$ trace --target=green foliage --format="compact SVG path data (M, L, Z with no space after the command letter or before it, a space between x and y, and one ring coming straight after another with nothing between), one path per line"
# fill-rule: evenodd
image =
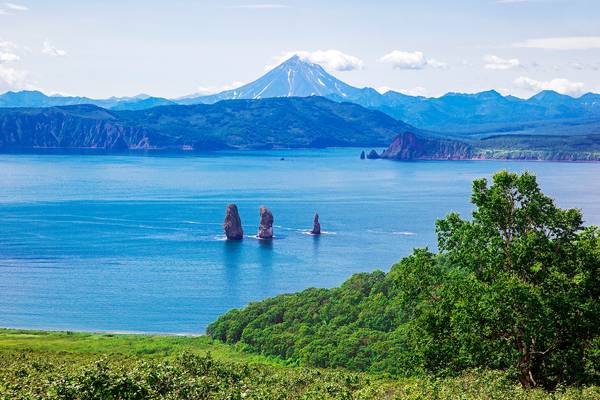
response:
M458 282L453 292L460 293L460 299L443 298L442 303L449 299L447 306L448 315L452 320L445 331L436 331L436 335L461 334L465 337L460 341L466 354L480 354L483 361L469 360L463 364L488 365L501 368L514 368L522 384L528 388L541 383L548 387L560 382L579 383L592 378L583 365L585 350L600 333L600 283L599 279L600 255L597 229L583 230L581 213L577 210L562 210L556 207L551 199L542 194L534 177L528 174L518 175L502 172L494 176L493 185L488 187L486 180L474 181L472 202L477 206L472 221L463 221L456 214L438 222L439 246L450 263L469 272L466 278Z
M500 372L474 371L457 378L418 377L393 380L362 373L294 367L296 368L218 360L209 355L200 355L184 352L168 358L106 354L50 352L0 351L0 400L26 399L63 400L125 400L158 399L170 400L207 399L290 399L355 399L359 400L376 399L510 399L591 400L600 397L599 387L561 388L551 394L539 389L525 391Z
M562 210L541 192L535 178L527 173L520 175L500 171L490 187L485 179L474 181L472 201L476 208L471 220L463 220L455 213L437 222L439 255L420 248L391 268L390 273L376 272L355 275L337 289L309 289L297 294L285 295L250 304L244 310L232 310L209 326L208 333L213 337L229 343L241 342L249 351L276 356L302 364L323 367L337 367L407 376L430 373L440 376L456 376L474 368L504 370L527 388L541 385L549 389L561 384L599 383L598 371L600 326L600 240L597 228L583 228L580 210Z

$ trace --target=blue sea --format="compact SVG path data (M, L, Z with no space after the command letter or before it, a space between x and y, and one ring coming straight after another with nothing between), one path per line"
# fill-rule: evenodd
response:
M57 155L0 155L0 327L70 330L202 334L207 325L227 310L278 294L298 291L310 287L332 287L340 284L353 273L389 269L394 262L411 253L413 247L435 247L434 221L454 210L467 217L472 210L469 200L472 180L502 169L535 172L544 191L555 198L559 206L582 208L588 224L600 224L600 164L482 161L402 162L359 159L360 148L255 152L225 152L199 156ZM240 242L226 242L221 229L227 203L237 203L247 238ZM275 240L269 242L255 239L261 204L271 208L275 219ZM314 213L319 213L324 234L317 238L309 235Z

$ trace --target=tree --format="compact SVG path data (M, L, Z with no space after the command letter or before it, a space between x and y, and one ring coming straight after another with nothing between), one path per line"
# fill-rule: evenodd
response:
M491 187L484 178L474 182L472 200L476 208L471 221L462 220L456 213L436 223L440 251L455 268L462 268L468 272L463 279L477 290L465 291L470 297L458 296L447 311L452 333L470 351L485 355L488 366L500 366L506 362L515 370L523 387L550 386L562 381L578 382L585 380L584 355L586 349L598 334L600 326L599 289L600 244L597 230L593 228L584 229L580 210L558 208L551 199L542 193L533 175L501 172L494 176Z

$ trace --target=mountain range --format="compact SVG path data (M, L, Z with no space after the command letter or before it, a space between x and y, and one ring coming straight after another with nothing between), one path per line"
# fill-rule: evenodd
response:
M224 100L257 99L288 97L322 96L337 102L350 102L383 112L418 128L442 132L451 136L484 136L502 133L529 134L563 134L575 126L583 133L588 133L589 125L596 127L600 124L600 94L589 93L577 98L550 91L543 91L528 99L522 99L512 96L504 96L493 90L472 94L452 93L436 98L406 95L392 90L382 94L372 88L357 88L343 82L327 72L319 65L303 60L297 56L293 56L258 79L238 88L207 96L188 96L177 99L168 99L144 95L126 98L93 99L84 97L48 96L36 91L8 92L0 96L0 107L41 107L84 104L93 104L104 108L118 110L142 110L164 105L182 104L186 105L211 104Z
M171 105L176 103L167 99L154 97L142 94L134 97L113 97L106 99L94 99L86 97L74 96L65 96L57 95L49 96L39 91L28 91L24 91L14 92L10 91L0 95L0 107L4 108L23 107L48 107L73 105L90 104L105 108L126 109L140 109L149 108L161 105Z
M84 97L48 96L36 91L10 92L0 95L0 151L14 151L59 148L73 149L202 151L226 149L258 149L345 146L389 148L382 152L370 152L374 157L402 160L426 159L516 159L576 161L600 161L600 95L590 93L576 98L545 90L528 99L504 96L494 90L472 94L449 93L438 98L414 97L391 91L382 94L371 88L357 88L345 83L326 72L322 67L294 56L255 81L235 89L208 96L167 99L145 95L97 100Z

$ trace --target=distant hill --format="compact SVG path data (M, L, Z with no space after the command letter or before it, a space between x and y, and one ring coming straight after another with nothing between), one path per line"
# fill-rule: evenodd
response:
M0 95L0 107L48 107L83 104L94 104L100 106L109 107L113 104L116 104L116 101L111 99L103 100L96 100L85 97L57 96L48 96L39 91L26 91L12 92L10 91Z
M140 95L133 97L113 97L106 99L94 99L86 97L70 96L61 96L59 95L49 96L39 91L24 91L14 92L10 91L0 95L0 107L10 108L17 107L48 107L89 104L109 109L111 108L120 109L142 109L149 108L161 105L176 104L175 102L162 98Z
M382 96L388 99L371 107L424 129L428 129L469 134L473 133L510 131L524 124L534 127L546 125L548 121L575 121L592 119L600 123L600 95L590 93L579 98L575 98L550 91L544 91L529 99L521 99L510 96L503 96L495 90L473 94L450 93L438 98L422 98L398 95L390 91ZM560 129L545 133L566 133L565 126Z
M225 149L315 148L335 146L385 146L399 133L410 131L422 137L428 134L378 111L373 111L352 103L339 103L320 97L249 100L224 101L211 105L182 106L178 105L157 107L145 110L127 111L108 110L92 105L65 106L45 108L22 108L0 109L0 150L19 150L53 148L77 148L119 150L143 149L152 150L192 150L199 151Z
M142 110L160 106L169 105L176 105L177 103L167 99L156 97L149 97L144 99L126 100L118 102L118 103L110 108L113 110Z

